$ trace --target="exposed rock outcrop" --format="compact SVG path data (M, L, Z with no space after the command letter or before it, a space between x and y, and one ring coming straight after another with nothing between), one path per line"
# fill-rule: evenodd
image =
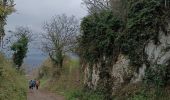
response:
M145 71L147 68L147 64L144 63L137 71L130 65L130 60L127 58L129 57L122 54L119 54L119 55L116 62L113 65L111 73L113 81L113 92L118 89L123 85L126 85L130 83L135 83L143 80L143 79L145 75ZM169 66L170 56L170 34L169 36L170 24L168 28L167 27L168 33L167 35L162 32L160 32L158 39L159 40L159 44L155 44L152 40L147 43L145 47L145 51L144 51L146 54L148 59L146 60L148 61L150 66L152 67L156 67L153 65L157 64L167 66ZM89 69L89 64L86 64L85 71L85 79L84 83L88 85L90 87L94 89L96 89L98 82L98 81L100 78L99 73L100 75L100 70L99 70L101 65L99 62L98 64L94 64L91 68L92 70ZM90 76L92 78L89 80Z

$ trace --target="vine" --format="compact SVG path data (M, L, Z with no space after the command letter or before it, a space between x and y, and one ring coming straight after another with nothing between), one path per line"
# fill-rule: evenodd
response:
M7 16L11 14L11 13L15 11L14 8L14 1L12 0L1 0L0 3L0 48L3 44L3 42L2 41L5 34L4 26L6 25L6 20Z
M107 57L111 56L114 52L112 51L118 51L114 42L120 32L121 29L123 25L123 22L118 18L114 17L111 11L104 11L100 13L96 13L92 15L90 15L84 18L81 24L81 28L82 34L79 39L79 53L82 58L87 62L89 62L94 63L99 61L99 58Z
M125 31L125 35L124 33L119 39L119 43L121 48L121 50L124 54L128 55L132 65L138 68L142 65L142 64L147 63L147 57L145 53L144 54L144 49L147 43L151 41L152 40L157 46L160 43L158 37L159 37L159 33L162 31L167 35L166 27L167 23L167 14L168 10L164 7L161 1L162 0L129 0L129 7L128 18Z
M92 70L92 65L99 64L100 64L99 72L100 70L99 76L100 78L97 86L97 90L98 90L106 95L106 97L105 99L109 100L112 89L110 88L112 84L111 74L113 62L115 58L115 61L119 53L119 49L117 47L114 43L115 40L120 33L122 28L124 24L123 23L120 18L115 17L111 11L103 11L100 13L96 13L88 16L84 18L81 24L81 28L82 34L80 38L79 39L79 53L81 57L82 58L83 58L85 62L89 63L90 65L89 69Z
M100 78L97 86L98 86L99 90L103 91L103 92L111 94L112 81L111 76L111 71L114 63L117 59L118 56L121 52L129 57L131 66L133 66L136 71L139 71L139 68L145 63L147 67L147 73L152 74L153 75L145 75L149 77L145 77L150 83L158 82L157 80L148 80L153 76L160 79L162 82L160 82L161 85L163 81L165 71L161 69L159 70L153 71L153 67L159 65L151 65L147 60L148 58L145 52L145 47L149 42L153 41L155 45L160 45L159 36L160 32L162 32L166 35L168 35L167 28L168 22L167 20L170 15L169 12L169 7L165 5L164 0L127 0L127 8L126 6L127 15L124 16L128 18L120 18L114 15L113 15L112 11L103 11L99 13L91 14L84 18L81 24L81 35L79 39L79 53L81 58L87 63L93 64L100 63L100 67L99 69L100 73L99 76ZM154 73L150 73L151 70ZM161 68L165 67L159 66ZM160 83L155 83L156 85ZM158 73L157 75L156 77L156 73Z
M27 37L25 36L21 36L21 38L11 46L11 50L15 51L14 52L13 57L13 61L15 65L16 65L19 70L21 66L25 57L26 57L26 54L28 50L28 43L29 41Z

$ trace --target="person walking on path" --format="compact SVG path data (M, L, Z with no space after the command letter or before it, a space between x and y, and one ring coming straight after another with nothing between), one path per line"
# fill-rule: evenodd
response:
M32 82L33 86L34 89L36 86L36 81L35 78Z
M37 91L40 85L40 81L38 80L36 80L36 87Z
M30 80L29 83L29 89L33 89L33 80Z

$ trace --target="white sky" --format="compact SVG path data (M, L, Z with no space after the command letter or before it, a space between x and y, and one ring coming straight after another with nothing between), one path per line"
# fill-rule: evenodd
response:
M80 3L83 1L79 0L15 0L16 7L15 5L15 7L17 11L8 17L7 24L8 22L7 29L14 29L14 27L19 26L26 26L31 27L32 30L36 31L40 31L42 26L43 22L49 20L52 16L65 13L66 14L69 16L72 15L76 16L77 18L81 18L85 16L87 12L86 11L84 6Z

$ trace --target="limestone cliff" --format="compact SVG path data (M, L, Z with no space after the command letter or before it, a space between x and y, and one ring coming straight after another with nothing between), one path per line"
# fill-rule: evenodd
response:
M130 64L130 59L127 58L129 57L122 54L119 54L119 55L116 62L113 65L111 73L113 84L112 82L113 92L118 89L121 88L122 85L126 85L131 83L135 83L143 80L144 76L145 76L145 72L147 68L147 64L143 63L143 65L136 71ZM144 51L147 55L147 60L149 63L150 67L156 68L156 66L157 64L167 66L168 70L169 69L170 59L170 25L168 25L167 29L168 33L167 35L162 32L159 32L159 38L158 36L159 42L159 44L155 44L152 40L147 43L145 47L145 51ZM98 84L98 80L101 79L99 73L100 75L100 69L101 65L100 62L96 64L94 64L89 70L89 64L84 65L85 67L85 71L84 69L85 74L85 78L84 83L91 88L96 89L96 88ZM169 73L170 73L170 72L166 72Z

